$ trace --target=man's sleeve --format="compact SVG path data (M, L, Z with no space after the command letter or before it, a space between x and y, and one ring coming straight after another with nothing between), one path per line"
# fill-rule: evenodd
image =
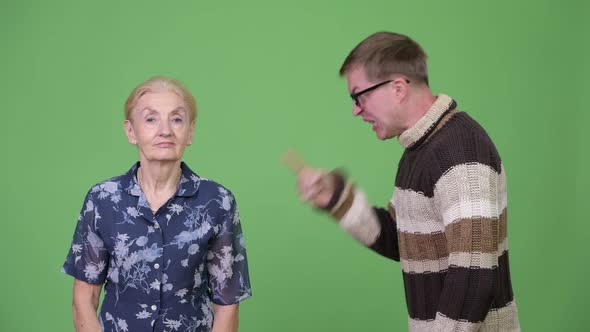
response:
M392 209L387 210L382 208L374 207L369 203L364 192L357 189L349 181L344 189L337 204L332 208L330 212L333 217L339 221L339 225L349 234L364 245L381 255L399 262L399 254L395 216Z

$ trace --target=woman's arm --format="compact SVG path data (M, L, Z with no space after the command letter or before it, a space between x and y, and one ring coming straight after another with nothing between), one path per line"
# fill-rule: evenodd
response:
M238 308L239 304L227 305L221 305L213 304L214 313L214 317L213 326L212 332L238 332L238 315L239 317Z
M78 332L100 332L101 330L97 316L97 312L102 285L100 284L92 284L76 279L75 278L73 289L73 317L75 329Z

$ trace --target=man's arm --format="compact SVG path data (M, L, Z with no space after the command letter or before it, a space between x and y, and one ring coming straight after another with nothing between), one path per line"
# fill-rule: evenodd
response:
M341 174L337 172L325 173L320 170L312 169L306 167L299 172L298 181L299 194L302 199L327 212L336 220L342 228L357 240L374 251L388 258L399 261L399 253L395 215L391 207L387 210L382 208L374 207L369 203L364 192L359 190Z

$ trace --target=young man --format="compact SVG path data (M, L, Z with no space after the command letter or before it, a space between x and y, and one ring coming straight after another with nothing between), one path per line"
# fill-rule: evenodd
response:
M395 33L381 32L369 36L353 49L342 65L340 74L347 77L349 91L353 101L353 114L372 124L372 128L378 138L384 140L396 137L405 150L398 167L393 196L386 209L371 206L364 193L336 170L328 174L305 166L298 174L298 189L301 197L313 205L330 213L348 233L369 248L402 264L410 331L520 331L516 305L513 296L509 270L507 236L507 201L505 172L497 150L483 128L468 115L458 110L456 102L446 94L434 95L429 88L425 53L419 45L409 37Z

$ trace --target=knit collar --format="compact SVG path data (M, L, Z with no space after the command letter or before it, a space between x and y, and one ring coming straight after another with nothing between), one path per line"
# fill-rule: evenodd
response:
M407 149L420 145L421 142L428 137L428 136L446 113L456 108L457 104L452 98L444 94L440 94L435 101L426 114L421 118L411 127L402 133L398 138L398 140L402 146Z

